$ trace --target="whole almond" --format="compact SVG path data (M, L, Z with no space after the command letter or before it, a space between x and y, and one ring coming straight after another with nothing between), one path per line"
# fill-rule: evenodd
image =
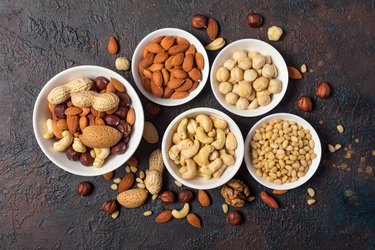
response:
M185 57L184 53L180 53L176 55L175 55L172 61L172 66L175 67L181 66L184 60L184 55Z
M154 71L152 74L152 79L151 79L154 84L159 87L161 87L163 83L163 77L161 72L159 71Z
M126 174L124 178L121 181L118 186L118 192L120 193L125 191L131 188L134 183L135 177L133 173L131 172L127 174Z
M299 71L299 70L294 67L288 67L288 70L289 78L297 80L302 78L302 74Z
M89 108L82 108L82 113L80 113L80 116L87 116L91 111L91 109Z
M157 43L152 42L150 43L146 46L146 48L149 52L157 54L163 52L164 52L163 46L162 48L161 45Z
M174 92L170 97L170 98L175 99L181 99L187 97L189 94L190 93L186 91L184 92Z
M118 45L116 39L112 36L111 36L108 43L107 48L109 53L112 54L117 54L118 50Z
M95 119L95 125L105 125L105 121L100 117L98 115Z
M207 28L206 30L208 35L211 40L215 40L217 38L219 30L219 27L217 22L213 17L209 18Z
M189 79L185 79L184 83L179 87L174 90L177 92L182 92L187 91L193 86L193 82Z
M109 172L103 175L103 178L107 180L109 180L113 178L114 172L115 171L110 171L112 172Z
M106 89L106 93L115 93L116 92L116 88L114 87L113 82L112 84L111 82L107 84Z
M146 91L151 92L151 81L150 79L145 77L146 78L143 78L142 84L144 88Z
M86 116L81 116L79 120L79 124L80 130L82 130L88 126L88 120Z
M179 45L175 45L171 47L168 51L168 54L173 55L175 55L179 53L183 53L188 49L189 45L185 44L181 44Z
M126 122L131 125L133 125L135 122L136 116L134 108L130 108L128 111L126 118Z
M169 98L173 93L175 91L167 86L164 88L163 95L163 97L165 98Z
M57 124L58 122L58 120L57 119L53 119L52 128L53 134L54 134L56 138L61 139L62 137L62 130L58 128Z
M150 122L147 122L147 120L144 124L143 138L149 143L152 144L154 144L158 142L159 138L158 132L155 126Z
M87 117L89 121L89 126L95 125L95 118L93 114L89 114L88 116L87 114Z
M58 118L57 123L56 125L59 130L64 131L62 130L67 130L68 128L67 124L67 120L65 119L59 119Z
M78 107L73 106L71 107L67 107L69 108L65 109L65 115L77 115L81 113L82 111L82 109Z
M201 71L196 68L193 68L188 74L193 81L199 81L197 82L201 81L202 78Z
M77 131L77 130L79 126L79 119L77 115L68 115L67 118L67 125L69 130L72 134Z
M51 113L53 114L55 113L54 109L55 110L56 105L52 104L53 103L48 102L48 107Z
M163 211L155 218L155 222L160 223L165 223L169 221L173 218L172 214L170 210L166 210L164 211Z
M191 71L194 65L194 59L193 54L187 54L184 59L183 61L182 68L185 72L187 72Z
M193 54L193 56L196 52L196 47L192 44L191 44L188 49L187 49L185 53L186 55L191 54Z
M186 39L182 37L177 37L175 41L176 41L176 44L181 45L181 44L186 45L190 45L190 42Z
M151 80L151 84L150 85L151 89L151 93L157 97L161 97L163 94L163 88L160 86L159 86L152 81L154 80Z
M195 55L195 61L197 68L203 70L204 68L204 58L202 54L198 52Z
M144 69L147 68L153 64L153 60L154 60L155 55L156 54L150 53L146 56L139 62L138 67L139 73L142 74Z
M187 215L187 219L188 223L194 227L199 228L201 228L201 222L198 216L192 213L191 213Z
M174 78L183 79L187 78L188 77L188 73L186 73L183 69L177 68L173 69L170 70L171 76L172 74Z
M117 201L123 206L127 208L136 208L142 206L146 201L148 192L144 189L137 188L135 189L130 189L120 193L117 197Z
M147 50L147 48L146 46L143 50L143 58L144 58L149 54L151 54L149 53L154 54L152 53Z
M152 79L152 76L153 72L149 70L145 69L144 68L143 74L144 76L150 79Z
M172 62L174 58L174 56L170 56L165 62L165 67L168 71L169 70L173 68Z
M166 36L161 40L160 44L165 50L169 50L172 46L174 44L175 38L172 36Z
M194 81L192 87L187 91L190 93L193 91L198 87L199 83L200 82Z
M172 79L174 80L170 80L167 84L168 87L173 90L174 89L175 89L179 87L184 83L184 79Z
M159 36L157 37L153 40L150 42L159 43L164 39L164 36Z
M115 89L120 92L125 92L125 88L123 84L118 80L114 78L111 77L110 79L110 83L112 83Z
M165 68L161 71L163 78L163 86L166 86L169 81L169 73Z
M209 206L211 202L209 197L207 193L203 190L199 190L198 193L198 200L201 205L205 207Z
M164 64L160 63L158 64L153 64L149 67L147 69L153 72L156 71L160 71L164 68Z
M165 52L161 52L157 54L154 59L153 63L163 63L168 59L169 55Z

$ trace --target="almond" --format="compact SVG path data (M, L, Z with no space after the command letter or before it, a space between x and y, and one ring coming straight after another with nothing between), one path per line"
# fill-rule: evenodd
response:
M81 116L79 120L79 126L81 131L88 126L88 120L86 116Z
M182 37L177 37L176 40L176 44L181 45L182 44L186 45L190 45L190 42L186 39Z
M52 104L53 103L48 102L48 107L51 113L54 114L55 113L54 108L55 110L56 105Z
M145 69L143 71L143 75L148 78L151 79L152 79L152 76L153 72L149 70Z
M273 190L272 193L278 195L282 195L288 192L288 190Z
M198 52L195 55L195 61L197 68L203 70L204 68L204 58L202 54Z
M150 43L146 46L146 48L149 52L157 54L163 52L164 52L163 46L162 48L161 45L157 43L152 42Z
M160 45L166 50L168 50L173 46L175 39L173 36L166 36L161 40Z
M205 207L209 206L211 201L210 200L210 199L207 193L203 190L199 190L198 193L198 200L201 205Z
M209 18L207 28L206 30L208 35L211 40L215 40L217 38L219 30L219 27L217 22L213 17Z
M87 117L89 121L89 126L95 125L95 118L93 114L89 114Z
M167 86L164 88L163 97L165 98L169 98L172 94L172 93L175 91Z
M173 69L170 70L171 76L172 74L174 78L183 79L187 78L188 75L184 70L177 68Z
M169 70L173 68L172 62L174 58L174 56L170 56L165 62L165 67L168 71Z
M54 134L56 138L61 139L62 137L62 130L57 127L57 123L58 121L57 119L53 119L52 128L53 134Z
M194 81L192 87L187 91L190 93L193 91L198 87L199 83L200 82Z
M144 69L152 65L154 58L155 54L151 53L148 54L148 55L144 57L145 58L141 60L138 65L138 69L140 74L142 74Z
M105 125L105 124L104 120L100 117L99 116L95 118L95 125Z
M139 162L138 158L133 155L126 161L126 165L129 165L131 167L138 167Z
M112 83L116 90L120 92L125 92L126 89L125 88L123 84L118 80L114 78L110 78L110 83Z
M159 71L154 71L152 74L152 78L151 80L156 86L161 87L163 83L163 77L161 72Z
M113 82L112 84L111 82L107 84L106 89L106 93L115 93L116 92L116 88L114 87Z
M153 40L151 41L154 43L159 43L157 44L161 43L161 41L166 37L162 36L159 36L157 37Z
M67 118L67 125L69 130L72 134L77 131L77 130L79 126L79 120L77 115L68 115Z
M115 171L110 171L112 172L109 172L103 175L103 178L107 180L109 180L113 178L114 172Z
M164 68L164 64L160 63L161 64L153 64L149 67L147 69L153 72L155 71L159 71L163 69Z
M185 52L188 49L189 45L185 44L181 44L179 45L175 45L171 47L168 51L168 54L172 55L176 55L176 54Z
M196 47L192 44L191 44L188 49L187 49L185 53L186 55L191 54L193 54L193 56L196 52Z
M142 84L145 90L149 92L151 92L151 80L148 78L143 78Z
M128 124L132 126L135 122L136 116L134 108L133 107L129 109L126 117L126 121Z
M151 80L151 84L150 85L151 89L151 93L157 97L161 97L163 94L163 88L160 86L159 86L152 81L154 80Z
M133 173L131 172L126 175L125 176L121 181L118 186L118 192L120 193L125 191L131 188L134 183L135 178Z
M201 222L198 216L192 213L191 213L187 215L187 219L188 223L194 227L199 228L201 228Z
M175 55L172 61L172 66L175 67L181 66L184 60L184 55L185 57L184 53L180 53L176 55Z
M89 108L82 108L82 113L80 113L80 116L87 116L91 111L91 109Z
M175 89L179 87L184 83L184 79L172 79L174 80L170 80L167 84L168 87L173 90L174 89Z
M144 189L137 188L135 189L130 189L121 193L117 196L117 201L123 206L127 208L136 208L142 206L146 201L148 192Z
M82 109L78 107L72 106L73 107L69 107L65 110L64 114L65 112L65 115L77 115L81 113L82 111Z
M115 107L115 108L105 111L106 114L109 115L115 113L117 111L118 107Z
M299 70L294 67L288 67L288 70L289 78L297 80L302 78L302 74L299 71Z
M57 123L56 125L59 130L64 131L62 130L67 130L68 128L66 119L60 119L56 121L58 122Z
M145 47L143 51L143 58L144 58L149 54L151 53L152 55L152 53L147 50L147 47Z
M169 80L169 73L165 68L161 71L163 78L163 86L166 86Z
M190 94L189 93L185 91L186 92L174 92L170 97L170 98L175 99L181 99L186 97Z
M157 143L159 139L158 131L157 130L153 124L149 122L145 122L144 125L143 137L148 143L153 144Z
M201 81L202 78L201 71L196 68L193 68L188 74L193 81L199 81L197 82Z
M166 211L162 211L155 219L155 222L160 223L165 223L169 221L173 218L172 214L170 210L164 210Z
M177 92L182 92L187 91L193 86L193 82L189 79L185 79L184 83L179 87L174 90Z
M168 59L169 55L165 52L160 52L162 53L158 53L155 57L153 63L163 63Z
M194 65L194 59L193 54L187 54L184 59L182 66L182 69L186 72L187 72L191 71Z
M112 36L111 36L108 43L107 48L109 53L112 54L117 54L118 50L118 45L116 39Z

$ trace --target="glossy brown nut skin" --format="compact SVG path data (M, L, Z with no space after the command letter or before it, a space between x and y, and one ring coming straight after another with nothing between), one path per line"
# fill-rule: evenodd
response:
M97 91L99 92L106 88L109 82L108 81L105 77L101 76L99 76L95 78L93 82L94 82L94 85Z
M196 29L202 29L207 27L207 23L208 23L207 17L201 14L197 14L193 16L191 20L191 26Z
M87 166L92 166L94 161L94 158L92 158L89 152L84 152L86 153L82 153L80 157L80 161L82 165Z
M71 107L74 106L71 100L72 99L68 99L66 102L67 107Z
M184 190L180 191L180 192L178 196L179 201L182 203L188 203L193 200L193 192L189 190Z
M87 195L91 192L91 184L87 182L82 182L78 184L76 188L76 192L82 197L86 196Z
M114 213L116 210L117 212L117 208L116 201L114 200L108 200L104 202L102 206L102 210L103 210L105 214L110 215Z
M111 154L117 155L119 154L123 154L126 150L126 143L124 142L120 142L115 145L116 146L111 147Z
M131 128L130 124L129 124L124 121L119 121L121 122L117 125L116 129L122 133L123 133L123 138L125 138L129 137L129 136L131 132Z
M124 92L120 92L118 90L115 94L120 98L120 106L128 107L130 105L131 101L131 100L128 94Z
M301 96L297 103L297 107L303 111L306 112L311 112L313 108L313 105L310 97L308 96Z
M160 110L160 106L159 105L152 102L149 102L146 106L147 111L150 116L155 117L159 114Z
M256 13L251 13L247 15L247 22L250 27L256 28L262 26L263 22L263 17L260 15Z
M80 153L75 151L74 150L71 146L67 148L65 152L68 159L72 161L78 161L80 158Z
M318 86L317 86L315 90L316 96L322 99L325 99L329 97L331 92L331 88L328 82L322 81L324 82L320 82Z
M242 218L240 214L236 211L232 211L228 212L226 220L229 225L234 226L238 225L242 223Z
M61 119L65 119L66 118L65 111L66 107L67 109L67 105L65 103L61 103L61 104L56 105L54 111L57 118Z
M113 113L122 119L126 119L127 114L129 109L127 107L121 106L115 111L117 112Z
M110 126L117 126L119 124L120 120L120 119L117 115L113 114L109 114L111 115L106 115L104 118L105 123Z
M160 200L165 204L172 204L175 200L175 195L172 191L168 190L163 192L159 195Z

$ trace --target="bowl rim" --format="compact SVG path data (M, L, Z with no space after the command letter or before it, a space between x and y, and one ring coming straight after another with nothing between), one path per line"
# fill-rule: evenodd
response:
M46 82L40 91L38 95L34 104L33 111L33 129L34 135L40 148L50 161L60 168L72 174L80 176L98 176L113 171L118 168L122 166L128 159L124 158L119 164L111 164L110 166L106 166L106 171L103 171L102 168L97 169L97 173L83 173L72 168L68 168L52 157L50 157L50 153L46 147L44 147L43 140L42 136L38 136L39 132L38 125L38 117L37 119L38 109L43 102L42 95L48 90L50 84L63 75L67 74L84 69L100 69L108 72L114 75L121 82L126 84L123 85L129 84L126 87L127 91L129 86L136 95L131 97L133 104L135 100L140 106L139 110L137 110L137 121L135 121L139 123L139 130L143 132L136 139L137 146L131 148L127 148L126 153L132 156L137 149L141 141L144 128L144 115L143 106L141 101L133 86L122 76L116 72L110 69L104 67L93 65L80 65L74 67L68 68L62 71L55 75ZM124 155L116 155L113 157L121 157ZM87 168L94 168L92 166ZM134 105L131 106L135 107Z
M267 116L263 118L253 125L249 131L246 137L245 142L245 152L244 157L246 166L251 176L259 183L264 186L272 189L281 190L290 190L298 187L304 184L314 175L320 164L322 153L321 142L319 136L313 126L307 121L303 118L297 115L289 113L276 113ZM317 156L312 162L306 175L300 178L294 183L286 183L279 185L265 181L262 177L258 177L255 173L255 169L251 163L250 154L250 142L253 135L256 129L261 126L265 122L267 122L275 118L280 118L280 119L296 121L300 125L304 127L305 129L309 129L315 144L314 152ZM300 123L305 123L301 125Z
M187 31L177 28L171 28L164 28L158 29L150 33L143 38L138 44L134 52L132 57L131 68L132 73L135 84L139 91L149 100L160 105L165 106L178 106L186 103L192 100L201 93L207 82L209 78L210 72L210 64L207 52L201 42L194 35ZM138 72L138 63L140 59L137 60L138 56L143 52L141 51L146 45L146 41L151 40L157 36L161 36L166 33L168 33L165 35L182 36L190 41L203 56L205 63L204 68L202 71L202 79L199 83L197 88L188 95L187 97L179 99L163 98L159 98L153 95L144 89ZM203 74L204 71L207 74Z
M240 39L233 42L224 47L215 58L210 71L210 82L212 91L216 99L220 104L223 107L230 112L236 115L244 117L255 117L260 116L269 112L276 108L278 104L282 101L286 93L288 87L289 81L287 65L284 58L278 50L270 44L264 41L258 39L250 38L243 38L245 39ZM283 87L281 92L276 94L281 96L276 100L271 100L271 103L263 107L264 108L261 112L259 109L249 110L239 110L233 105L228 104L224 101L218 97L224 95L218 92L217 81L214 76L213 68L217 66L218 62L223 55L230 49L240 43L245 43L243 42L252 43L257 43L267 47L274 52L278 56L282 59L280 62L281 68L278 64L278 72L282 72L286 73L285 79L282 79L282 85ZM243 49L250 50L249 48L241 48Z
M206 190L216 188L223 185L233 178L238 172L241 166L243 161L244 149L244 142L243 138L242 133L237 124L233 119L223 112L219 110L211 108L205 107L198 107L186 111L180 114L172 120L165 131L162 141L162 155L164 163L168 171L172 176L176 180L182 184L190 188L195 189L201 189ZM186 180L179 176L173 169L169 164L170 159L169 159L166 147L167 143L167 138L170 133L172 129L179 121L185 117L188 117L195 113L212 114L218 116L227 121L228 125L232 128L231 132L235 133L237 141L237 149L236 149L238 157L236 159L235 164L230 167L233 168L233 173L225 175L226 170L221 177L212 183L208 183L203 185L198 185L190 183L190 180Z

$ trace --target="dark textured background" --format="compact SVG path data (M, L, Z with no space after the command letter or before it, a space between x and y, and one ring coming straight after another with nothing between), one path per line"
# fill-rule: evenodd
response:
M0 136L0 226L0 248L14 249L25 248L97 249L102 248L239 248L269 249L284 248L295 249L328 248L373 249L375 245L374 137L375 133L374 37L375 31L375 18L374 1L302 1L298 0L280 1L99 1L8 1L0 0ZM100 209L104 200L115 197L116 193L110 189L110 183L101 177L87 178L76 176L63 171L50 162L37 145L32 128L32 108L39 91L52 76L69 67L88 64L98 65L114 69L115 56L110 56L106 50L107 39L114 34L120 41L120 54L131 58L137 43L150 32L163 27L177 27L191 32L205 45L209 41L204 31L193 30L190 26L190 17L197 12L215 17L220 24L221 34L229 43L242 38L256 38L267 41L267 28L272 25L281 25L285 33L280 41L270 43L282 53L288 65L299 66L305 62L312 71L298 81L291 80L284 100L271 112L290 112L301 116L309 121L319 133L324 151L321 164L317 172L308 183L277 198L281 206L279 210L271 210L258 199L259 192L266 189L254 181L243 164L237 176L248 184L257 199L240 210L246 220L240 227L227 226L221 207L223 201L218 189L208 191L214 203L208 208L202 208L195 199L192 203L192 211L202 217L203 229L193 229L185 220L175 220L163 225L153 223L154 217L143 217L143 211L150 209L157 213L166 208L158 201L149 201L142 208L131 210L122 209L117 221L104 215ZM189 104L171 108L165 107L157 118L145 117L157 126L161 136L168 123L179 113L192 107L207 106L226 111L215 101L208 82L202 93ZM333 88L333 96L327 100L315 99L314 88L320 80L329 81ZM265 17L263 29L251 29L244 23L248 11L257 11ZM302 94L313 96L315 108L313 112L306 114L296 109L295 102ZM74 191L76 184L84 180L90 181L96 188L87 198L79 198ZM142 169L146 169L148 159L144 155L158 146L149 146L143 140L136 154L140 160ZM244 118L233 115L244 135L259 118ZM317 204L310 207L306 203L308 186L316 190ZM327 143L340 143L345 147L334 154L327 153ZM164 178L167 187L177 191L172 178L165 171ZM336 125L342 123L346 129L344 135L337 132ZM134 85L130 72L120 73ZM345 148L353 154L350 159L345 158ZM120 168L115 176L123 176L125 168ZM211 64L217 53L209 52ZM141 95L143 104L149 102ZM175 203L171 208L181 206Z

